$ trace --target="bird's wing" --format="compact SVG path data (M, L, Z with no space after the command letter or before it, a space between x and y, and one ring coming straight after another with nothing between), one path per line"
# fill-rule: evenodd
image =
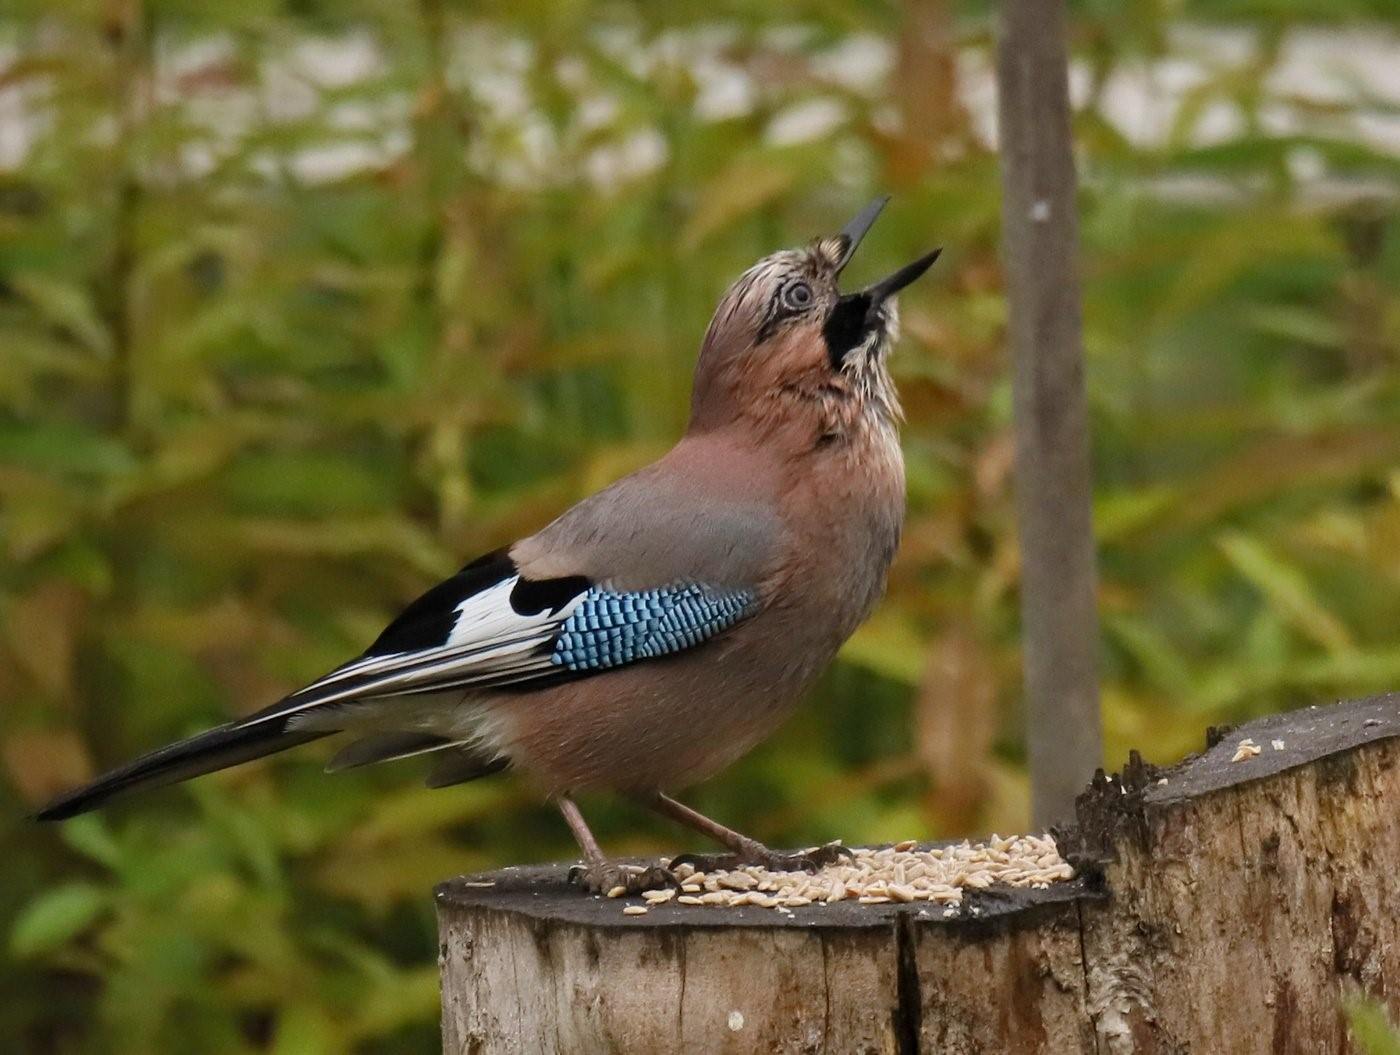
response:
M338 728L333 710L354 701L373 700L391 710L396 699L454 689L510 691L584 677L700 646L760 610L781 531L740 451L732 457L697 456L683 443L665 461L633 475L581 503L534 536L473 562L414 601L389 625L363 655L263 711L152 752L54 800L36 816L54 821L96 808L121 792L190 778L325 736ZM428 752L438 761L430 782L449 785L500 769L507 761L473 743L396 729L389 720L331 762L338 768Z
M478 559L410 604L362 655L243 723L291 719L328 705L456 690L520 690L587 676L696 647L753 614L760 605L759 574L773 541L774 525L758 512L696 507L682 513L676 507L690 500L630 477L570 511L536 537Z

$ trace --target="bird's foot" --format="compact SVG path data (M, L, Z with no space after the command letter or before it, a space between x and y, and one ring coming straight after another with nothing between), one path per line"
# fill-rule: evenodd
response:
M657 865L645 867L606 862L597 866L578 864L569 869L568 882L592 893L615 897L636 895L648 890L680 886L680 881L670 869Z
M792 854L775 854L776 858L803 871L814 872L843 860L851 861L855 859L855 854L838 840Z
M756 842L739 854L682 854L672 860L669 867L674 871L683 865L688 865L696 872L708 872L735 869L754 864L774 872L793 872L802 871L813 873L841 859L853 859L855 854L838 841L803 851L784 853L771 850Z
M670 867L673 871L689 865L691 872L687 874L735 870L749 863L741 859L739 855L731 853L719 854L684 853L673 858L670 863Z

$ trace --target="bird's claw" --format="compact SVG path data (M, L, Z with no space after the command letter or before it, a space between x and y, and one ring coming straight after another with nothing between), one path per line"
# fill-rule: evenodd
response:
M814 873L843 859L854 860L854 853L841 843L834 841L808 850L791 853L768 852L767 860L757 862L772 871L803 871Z
M669 866L673 872L688 864L694 873L704 873L737 869L748 863L735 854L713 854L685 853L671 859Z
M686 853L673 858L669 865L673 871L687 864L697 872L706 872L737 869L749 865L757 865L774 872L790 872L803 871L814 873L842 859L854 859L853 852L839 842L833 842L795 853L784 853L757 846L741 854L702 854Z
M615 897L636 895L648 890L670 887L680 888L680 881L671 869L656 865L646 867L609 863L598 866L576 864L569 869L567 879L570 884L579 886L591 893Z

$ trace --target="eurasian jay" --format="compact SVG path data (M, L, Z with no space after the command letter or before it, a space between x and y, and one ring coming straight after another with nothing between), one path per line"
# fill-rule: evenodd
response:
M665 456L578 504L536 534L479 558L411 603L360 656L264 710L154 751L50 803L37 817L55 821L90 810L131 789L180 781L337 733L355 736L328 764L329 771L420 755L434 759L428 785L446 787L515 766L557 804L584 854L580 877L590 890L639 890L666 877L662 871L622 868L606 859L571 797L584 789L612 789L718 841L738 860L776 868L815 867L822 854L784 855L703 816L665 794L718 772L771 733L879 599L900 533L905 503L897 395L885 362L898 328L894 295L931 267L936 250L862 291L841 295L837 280L886 202L868 205L840 234L766 257L740 276L721 299L699 351L688 431Z

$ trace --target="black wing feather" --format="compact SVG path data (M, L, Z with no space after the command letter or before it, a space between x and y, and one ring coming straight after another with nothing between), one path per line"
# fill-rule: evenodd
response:
M365 652L363 656L375 656L432 649L445 643L455 624L457 607L462 601L515 575L518 570L504 547L475 559L452 576L427 591L412 602L387 626Z

